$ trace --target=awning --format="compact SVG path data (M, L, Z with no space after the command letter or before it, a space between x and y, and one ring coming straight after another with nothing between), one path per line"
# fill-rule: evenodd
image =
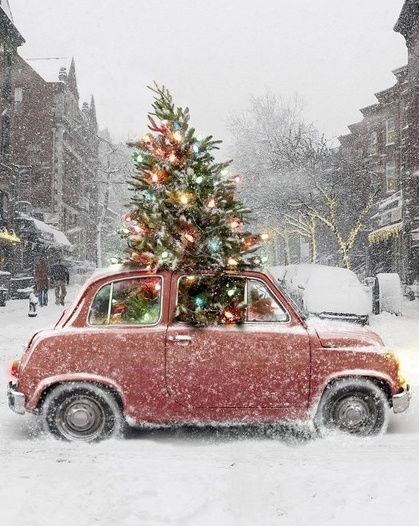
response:
M7 230L6 228L2 228L1 230L0 228L0 240L8 242L14 244L20 242L20 239L13 230Z
M372 232L368 235L368 239L370 244L379 243L385 241L393 237L397 237L402 233L403 229L403 222L399 222L394 224L388 225Z
M55 246L63 248L71 249L72 245L63 232L47 224L42 221L32 217L26 215L21 213L20 218L24 220L29 221L33 224L37 232L39 237L42 242L48 245Z

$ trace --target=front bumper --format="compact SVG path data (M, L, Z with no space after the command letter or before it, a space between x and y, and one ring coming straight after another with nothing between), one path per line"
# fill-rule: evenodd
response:
M410 386L408 384L405 389L401 392L393 395L392 399L393 413L400 413L406 411L409 407L411 396Z
M9 382L7 391L8 401L9 408L15 412L19 414L25 414L25 395L17 390L16 386Z

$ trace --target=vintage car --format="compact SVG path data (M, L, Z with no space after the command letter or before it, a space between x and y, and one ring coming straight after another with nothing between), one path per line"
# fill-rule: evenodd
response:
M9 406L17 413L33 412L39 415L47 431L58 437L69 440L93 441L118 435L125 424L191 424L292 422L311 421L321 433L332 430L365 436L385 430L389 408L398 413L407 410L410 398L409 386L401 376L397 357L386 349L378 335L363 328L342 330L310 327L298 309L280 288L278 282L267 273L257 271L227 272L222 274L162 272L120 267L114 270L96 274L85 284L70 308L65 311L54 328L34 333L21 359L12 363L8 391ZM220 296L230 297L236 298L229 309L220 304Z

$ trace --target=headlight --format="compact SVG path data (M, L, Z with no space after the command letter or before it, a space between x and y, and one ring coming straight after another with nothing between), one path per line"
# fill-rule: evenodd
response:
M401 388L406 389L407 387L407 382L405 378L405 370L403 367L403 363L400 356L394 352L386 352L386 357L391 361L395 362L397 366L397 375L399 384Z

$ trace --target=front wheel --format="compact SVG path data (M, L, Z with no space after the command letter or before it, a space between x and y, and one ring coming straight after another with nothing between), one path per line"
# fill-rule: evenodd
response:
M323 435L336 431L352 435L363 436L376 435L385 432L388 424L388 402L384 392L370 380L361 378L339 380L327 386L319 404L314 421L317 430Z
M87 384L71 382L58 386L46 396L42 409L43 426L46 431L58 438L70 441L77 441L92 442L118 436L120 435L123 421L121 411L115 399L110 392L93 384Z

